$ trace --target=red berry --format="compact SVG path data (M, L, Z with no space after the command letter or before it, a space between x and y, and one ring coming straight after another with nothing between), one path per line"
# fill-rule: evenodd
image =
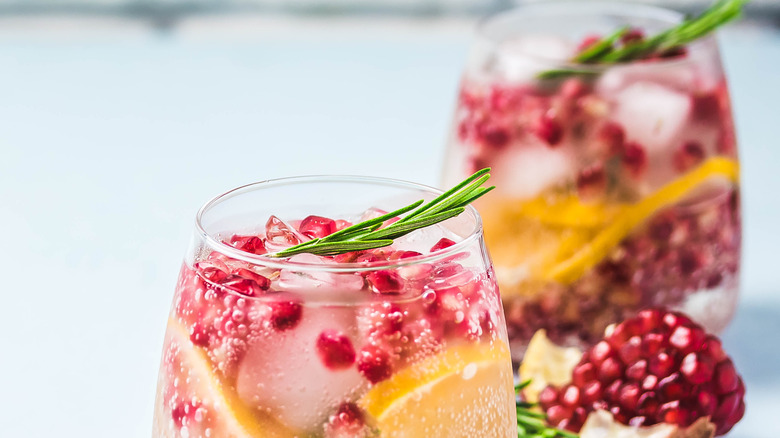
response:
M622 126L614 122L608 122L603 125L598 134L598 138L606 145L607 152L614 155L622 153L624 148L625 140L625 132Z
M331 330L325 330L319 335L316 345L318 355L327 368L336 370L350 367L355 361L356 354L350 338L342 333Z
M335 413L329 417L326 429L329 436L362 436L362 431L365 423L363 411L353 402L345 402L340 405Z
M576 183L579 196L584 199L592 199L597 198L605 192L607 184L606 173L603 164L597 162L596 164L586 167L579 172Z
M233 235L229 241L230 245L240 250L260 255L267 253L263 240L256 236L249 236Z

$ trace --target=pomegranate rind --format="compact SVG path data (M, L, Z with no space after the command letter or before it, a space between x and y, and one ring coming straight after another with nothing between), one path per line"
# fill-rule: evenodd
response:
M299 435L265 413L251 409L242 403L229 385L223 384L211 365L207 355L203 349L192 344L185 328L174 318L169 319L164 350L164 359L169 357L170 363L162 365L155 407L154 436L160 438L198 438L202 437L241 438L269 437L274 438L290 438ZM172 383L179 399L200 401L205 412L206 422L193 425L184 432L182 427L176 425L166 399L166 390Z
M715 434L715 425L709 422L708 418L701 418L685 429L674 425L661 423L652 426L644 427L627 426L616 421L610 412L601 410L590 413L579 434L579 438L713 438Z
M581 359L583 352L576 348L560 347L550 341L546 334L545 330L538 330L531 339L518 371L521 381L531 379L531 383L523 390L523 397L530 402L537 402L541 391L549 385L560 386L568 384L572 378L572 371Z
M373 418L373 422L385 437L434 436L467 436L476 438L511 437L516 435L511 359L508 346L500 340L492 344L467 344L451 347L440 353L417 362L399 371L389 378L377 384L359 400L358 405Z

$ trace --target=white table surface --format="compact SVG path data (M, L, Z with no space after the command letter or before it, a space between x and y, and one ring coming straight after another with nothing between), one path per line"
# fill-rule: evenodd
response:
M140 24L111 19L0 18L0 273L3 303L0 307L0 437L148 437L164 326L177 274L198 207L208 198L232 187L257 180L298 174L339 173L380 175L436 184L460 70L464 62L472 23L463 21L316 21L224 17L191 19L172 32L156 33ZM780 32L743 26L726 30L721 39L736 112L743 164L745 231L743 294L737 318L723 337L747 383L748 414L730 436L736 438L768 438L780 435L777 414L780 410L780 334L777 262L780 180L779 113Z

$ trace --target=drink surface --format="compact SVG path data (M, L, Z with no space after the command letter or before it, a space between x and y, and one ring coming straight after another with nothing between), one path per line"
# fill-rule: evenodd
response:
M336 437L415 437L419 436L510 437L516 430L511 362L500 299L489 261L482 250L481 240L447 249L463 239L440 225L417 231L397 240L392 247L328 257L299 254L276 268L237 260L205 246L194 249L182 268L167 329L156 402L153 438ZM219 236L227 245L258 255L331 233L350 225L347 221L313 216L289 223L272 216L261 233ZM362 216L378 216L381 212L371 209ZM343 273L332 270L340 266L352 266Z
M714 39L705 39L669 57L609 66L589 66L590 73L540 80L538 75L571 58L578 50L577 41L549 35L528 35L501 41L486 53L477 50L463 78L448 148L444 181L453 181L474 169L490 167L497 194L476 203L484 220L486 241L494 263L504 303L514 359L519 360L530 337L541 328L557 343L585 347L599 339L608 325L622 320L644 307L661 306L682 309L714 332L722 330L734 314L738 282L740 238L738 170L734 129L727 87Z

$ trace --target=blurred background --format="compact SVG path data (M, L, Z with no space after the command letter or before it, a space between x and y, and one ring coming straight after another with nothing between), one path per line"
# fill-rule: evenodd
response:
M513 6L507 0L0 0L0 249L2 293L0 393L0 437L148 437L164 327L180 263L192 230L195 211L208 199L232 187L259 180L301 174L342 173L387 176L436 185L459 79L476 21L486 14ZM744 20L721 31L719 38L734 103L743 167L745 229L743 289L738 316L723 337L748 387L747 415L730 436L737 438L777 437L780 430L775 414L780 408L780 341L780 299L776 270L780 215L774 194L780 192L777 139L780 56L780 0L752 0ZM688 12L700 11L709 1L660 0L648 2Z

